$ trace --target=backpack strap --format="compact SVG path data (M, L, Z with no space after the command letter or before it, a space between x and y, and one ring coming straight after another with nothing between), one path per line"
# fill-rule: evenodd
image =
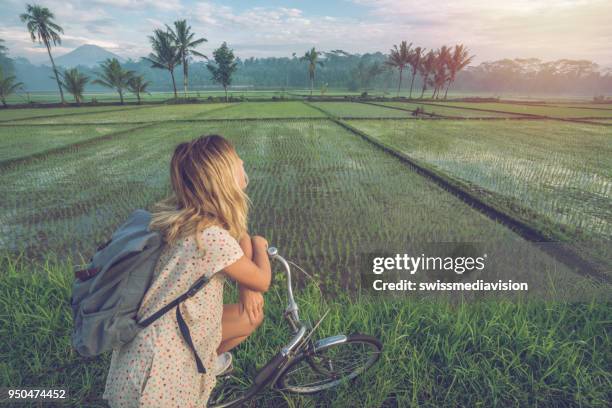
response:
M160 309L148 318L138 323L143 328L148 326L158 319L171 309L176 307L176 317L181 333L187 344L194 354L197 368L199 373L206 373L204 366L193 344L189 329L181 314L179 304L185 300L195 295L198 291L211 280L207 277L202 275L190 288L190 289L174 300Z
M194 354L195 359L198 372L201 373L206 373L206 370L193 344L192 337L191 339L190 331L187 325L184 320L180 311L180 305L176 305L176 317L181 333L183 337Z
M175 299L171 302L160 309L149 317L138 323L143 328L148 326L180 303L196 294L198 290L208 283L210 279L206 276L202 276L184 293Z

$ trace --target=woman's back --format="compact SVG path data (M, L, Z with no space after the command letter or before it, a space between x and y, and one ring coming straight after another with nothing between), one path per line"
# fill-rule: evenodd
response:
M193 353L184 341L177 323L175 312L171 311L145 329L131 342L113 353L104 396L112 406L130 407L135 406L204 406L215 383L214 368L217 348L221 340L221 321L223 310L223 293L224 273L217 273L243 256L241 247L228 231L218 226L211 226L201 231L200 240L204 253L198 249L195 235L183 238L165 247L156 266L154 281L148 290L138 313L138 320L146 318L183 293L200 277L205 275L211 278L210 282L180 306L181 313L189 328L194 345L206 369L206 374L198 373Z

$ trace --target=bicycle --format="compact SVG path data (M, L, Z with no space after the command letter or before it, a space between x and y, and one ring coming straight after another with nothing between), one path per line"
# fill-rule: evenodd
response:
M270 385L274 390L300 394L313 394L339 385L352 380L374 365L378 360L383 347L380 340L371 336L357 333L348 335L340 334L315 341L311 337L328 312L326 312L313 327L308 326L300 320L297 305L294 299L291 278L291 270L288 262L280 255L275 247L268 247L268 254L271 259L279 261L284 268L287 276L288 304L283 314L291 329L293 337L283 348L260 369L251 383L231 373L217 379L217 384L209 399L208 408L225 408L238 406L247 402ZM366 357L364 362L354 362L360 357ZM309 380L312 375L315 379Z

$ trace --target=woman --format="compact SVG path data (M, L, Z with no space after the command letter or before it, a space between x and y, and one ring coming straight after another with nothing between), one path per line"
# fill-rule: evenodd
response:
M138 313L139 321L146 318L184 292L202 275L210 277L209 283L180 306L181 315L189 328L194 348L205 369L205 374L198 370L194 351L189 347L181 334L175 313L168 313L140 332L134 340L113 352L103 397L113 407L205 407L216 380L216 375L230 367L231 355L227 352L247 338L263 321L263 295L270 287L271 269L267 254L267 242L263 237L247 235L248 197L244 191L248 183L243 163L230 142L218 135L209 135L178 145L174 152L170 166L173 195L155 206L150 228L160 231L167 243L156 266L154 280L147 292ZM223 285L227 275L240 285L240 304L223 305Z

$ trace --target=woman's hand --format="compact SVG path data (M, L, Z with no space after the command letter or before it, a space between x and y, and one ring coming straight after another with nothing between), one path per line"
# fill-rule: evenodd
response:
M245 287L240 287L240 301L242 305L242 311L246 311L250 321L253 325L257 320L260 315L263 315L263 311L264 299L262 293L249 289Z

